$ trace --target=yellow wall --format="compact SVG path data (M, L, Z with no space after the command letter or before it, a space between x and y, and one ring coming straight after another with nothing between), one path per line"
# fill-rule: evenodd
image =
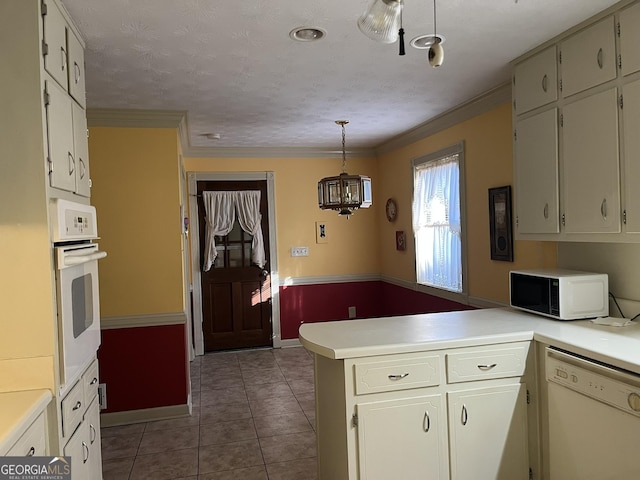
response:
M367 175L372 178L373 190L373 204L371 208L358 211L348 219L338 216L336 212L319 210L317 203L317 181L324 177L340 174L342 160L337 158L185 158L185 169L190 172L258 172L271 171L275 173L275 191L279 278L357 274L376 274L380 272L378 234L378 218L382 209L382 197L376 193L377 183L377 167L375 159L347 158L347 169L349 173ZM316 222L323 222L327 225L328 243L316 244ZM294 246L309 246L309 257L291 257L290 250Z
M391 197L397 199L399 214L394 224L383 222L379 233L382 245L381 254L381 270L383 274L408 281L415 280L414 247L411 223L412 175L411 164L412 160L463 141L465 146L467 257L468 261L467 284L469 295L508 304L508 271L517 268L552 267L556 265L556 242L514 241L514 262L493 261L490 257L488 195L488 188L513 184L513 166L511 116L510 104L505 104L497 108L437 133L408 146L382 156L379 162L379 175L382 180L379 185L378 198L379 203L386 202L386 198ZM407 234L407 250L401 253L395 250L395 230L404 230Z
M170 128L136 128L92 127L90 131L90 150L92 186L92 204L96 206L101 248L109 254L100 264L100 296L102 317L112 317L145 314L182 312L184 308L181 245L178 145L177 130Z

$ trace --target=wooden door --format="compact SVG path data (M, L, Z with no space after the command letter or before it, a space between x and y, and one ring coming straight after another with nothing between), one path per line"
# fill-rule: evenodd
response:
M197 181L198 204L202 306L204 346L205 351L210 351L267 346L272 346L270 266L269 259L269 234L266 181ZM266 263L262 269L251 262L252 236L242 230L237 220L229 234L223 237L217 236L215 242L218 255L209 272L203 272L206 230L205 211L202 195L203 191L241 191L243 190L261 190L260 210L262 215L262 228L266 259Z

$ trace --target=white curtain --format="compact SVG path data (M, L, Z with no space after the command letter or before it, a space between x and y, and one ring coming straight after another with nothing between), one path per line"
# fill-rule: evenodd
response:
M462 291L462 259L458 155L454 155L435 161L426 163L416 168L414 175L413 226L416 243L417 282L458 292Z
M253 236L252 245L252 262L262 268L265 264L264 241L261 226L260 202L261 196L261 191L236 191L235 194L235 200L237 211L238 221L242 229Z
M221 191L211 192L207 191L202 193L206 216L206 228L204 264L203 268L205 272L210 270L218 254L214 239L215 235L225 236L232 230L235 220L237 210L238 221L242 229L253 236L252 245L252 262L263 269L266 261L261 223L260 205L261 191Z
M214 236L226 236L232 229L235 221L234 192L226 192L224 191L212 192L207 191L203 193L203 201L205 209L206 219L206 232L205 241L204 264L203 269L205 272L209 270L213 264L218 254L215 245Z

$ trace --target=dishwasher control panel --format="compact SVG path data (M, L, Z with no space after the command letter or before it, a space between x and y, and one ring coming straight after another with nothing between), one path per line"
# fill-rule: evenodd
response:
M555 383L615 407L626 412L640 417L640 376L594 361L559 350L547 347L545 363L546 377L547 381Z

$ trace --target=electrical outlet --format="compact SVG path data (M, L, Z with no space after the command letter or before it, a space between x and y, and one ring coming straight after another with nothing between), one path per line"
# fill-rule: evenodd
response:
M308 247L304 246L299 246L301 247L291 247L291 256L294 257L298 257L309 256L309 251Z
M355 306L352 306L348 307L348 315L350 319L352 319L356 318L356 308Z
M102 383L98 385L98 399L100 407L100 410L103 410L107 408L107 403L106 384Z

